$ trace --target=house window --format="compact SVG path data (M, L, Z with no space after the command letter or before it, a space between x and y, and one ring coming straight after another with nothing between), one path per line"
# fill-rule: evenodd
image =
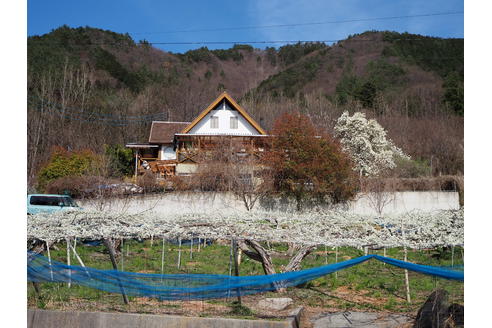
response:
M233 129L238 129L238 117L230 117L230 128Z
M209 126L213 129L217 129L219 128L219 124L218 117L216 116L212 116L211 119L211 126Z

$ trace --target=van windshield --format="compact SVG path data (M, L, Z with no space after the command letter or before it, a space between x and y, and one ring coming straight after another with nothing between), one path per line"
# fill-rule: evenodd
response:
M60 202L61 203L65 206L70 207L77 207L77 204L69 197L46 196L31 196L30 200L30 204L32 205L49 206L60 206Z

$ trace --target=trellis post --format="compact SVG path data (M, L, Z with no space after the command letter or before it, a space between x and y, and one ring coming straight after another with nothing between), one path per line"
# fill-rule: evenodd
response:
M161 263L161 273L163 276L164 271L164 267L165 253L165 240L163 237L162 242L162 246Z
M191 238L190 247L190 260L194 259L192 258L193 248L193 237Z
M406 294L407 302L410 303L411 303L410 293L409 278L408 271L409 270L405 269L405 278L406 290ZM404 250L404 261L407 262L407 248L405 245Z
M234 270L235 276L239 276L239 271L238 254L238 250L237 243L235 239L232 240L232 241L234 257ZM238 304L240 305L242 304L240 291L241 290L237 289L237 294Z
M48 241L44 242L46 243L48 259L49 262L50 272L51 281L53 281L53 274L51 258L49 245Z
M411 303L410 292L409 280L408 271L409 270L405 269L405 276L406 294L407 302L410 303ZM405 234L404 225L402 221L401 228L401 232L404 245L404 261L407 262L407 256L408 250L407 252L407 247L405 244Z
M181 237L179 237L178 240L179 249L178 250L178 260L177 267L179 270L181 263Z
M111 239L104 239L104 243L108 250L109 251L110 259L112 263L113 269L117 271L118 270L116 261L115 257L115 253L113 243ZM122 284L118 276L115 278L119 281L118 282L120 288L124 303L128 305L129 303L128 299Z
M328 263L328 253L326 244L324 245L325 253L325 265L329 264Z
M338 246L336 246L335 249L335 262L338 263ZM335 274L335 279L339 278L338 277L338 271L336 271Z
M121 240L121 271L124 271L124 241L122 237Z
M66 245L67 265L70 266L70 238L66 238ZM71 271L69 268L68 273L69 280L66 287L71 288Z

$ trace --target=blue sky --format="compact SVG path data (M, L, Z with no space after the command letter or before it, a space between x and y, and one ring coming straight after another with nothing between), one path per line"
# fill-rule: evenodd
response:
M350 34L360 33L369 30L390 30L442 37L464 37L464 18L463 14L444 16L418 17L359 22L323 24L286 27L184 32L182 31L238 27L309 23L383 17L414 15L464 11L464 0L405 0L368 0L364 1L346 0L333 1L323 0L301 1L297 0L251 0L237 1L215 0L201 1L133 0L106 1L102 0L68 1L54 0L48 1L28 0L28 35L39 35L47 33L64 24L73 27L88 26L106 29L121 33L129 33L135 41L145 39L152 42L250 41L293 40L325 40L344 39ZM202 46L200 45L156 45L162 49L174 52L182 52ZM233 45L207 45L209 49L228 48ZM259 49L268 45L253 45Z

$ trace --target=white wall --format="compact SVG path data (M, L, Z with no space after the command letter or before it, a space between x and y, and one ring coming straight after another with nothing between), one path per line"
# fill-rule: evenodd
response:
M232 109L224 102L219 105L216 109L211 111L196 125L187 133L189 134L226 134L253 135L257 135L260 133L237 111ZM230 117L238 117L238 129L230 129ZM218 129L212 129L210 121L212 116L218 117L219 125Z
M106 202L104 206L94 201L77 201L85 209L109 210L120 212L124 211L128 213L137 213L147 210L165 213L196 213L203 212L224 213L240 211L245 211L243 203L231 194L221 193L223 194L201 192L203 193L169 193L156 195L138 196L134 196L127 199L116 199ZM399 214L414 210L427 211L446 210L459 208L458 197L458 193L454 192L397 192L393 201L383 209L383 214ZM357 200L352 202L347 209L348 211L359 214L371 215L376 214L374 207L370 205L369 198L365 195L360 195ZM294 204L279 203L276 207L279 210L290 211L295 210ZM257 210L261 209L258 203L253 210Z
M425 192L413 192L395 192L387 205L383 207L382 214L399 214L411 211L431 211L442 210L459 209L459 197L457 192L435 192L431 191ZM356 201L352 202L350 206L349 211L360 214L377 214L374 204L374 197L370 195L359 195Z
M162 145L160 149L160 160L172 160L176 159L176 152L173 148L173 145Z

